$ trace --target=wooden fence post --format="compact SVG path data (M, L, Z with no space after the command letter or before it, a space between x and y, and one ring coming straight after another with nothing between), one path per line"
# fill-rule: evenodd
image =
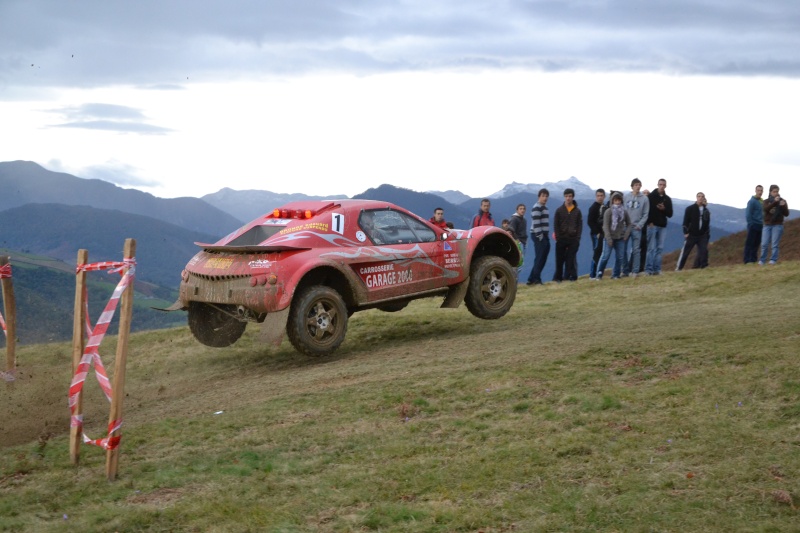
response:
M122 408L124 396L124 387L128 342L131 327L134 291L133 279L121 295L120 304L120 319L112 391L113 389L109 420L109 427L114 422L122 419ZM115 481L118 470L119 446L107 450L106 465L106 474L109 481ZM135 259L136 241L130 238L125 240L124 251L124 259ZM120 428L109 434L109 438L115 437L120 434ZM126 267L122 274L127 272L130 267Z
M4 305L4 310L6 326L6 370L12 377L16 367L16 305L12 279L3 277L0 281L2 286L2 293ZM10 264L10 256L0 256L0 267Z
M86 272L82 270L76 273L76 286L74 306L73 338L72 347L72 375L74 376L80 362L85 346L85 327L86 321L85 308L83 304L83 295L86 284ZM70 456L72 464L78 465L80 456L80 447L82 443L82 425L75 422L76 418L82 416L82 390L78 395L71 421L70 434ZM88 263L88 250L80 249L77 256L77 266L84 265Z

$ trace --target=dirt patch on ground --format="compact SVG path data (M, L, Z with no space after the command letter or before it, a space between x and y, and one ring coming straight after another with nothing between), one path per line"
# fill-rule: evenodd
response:
M0 383L0 448L37 441L41 437L61 434L69 432L69 410L67 402L67 394L69 382L68 368L63 374L32 368L21 367L17 369L14 381Z
M173 502L179 500L183 494L182 490L166 488L160 488L148 493L143 493L135 494L126 499L129 503L147 505L162 508L167 506Z

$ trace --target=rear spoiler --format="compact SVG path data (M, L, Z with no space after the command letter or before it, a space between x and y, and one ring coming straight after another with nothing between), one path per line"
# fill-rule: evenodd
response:
M307 246L268 245L263 246L259 245L235 246L222 245L218 245L195 242L194 244L202 248L206 251L217 252L244 253L265 253L285 251L297 251L311 249Z

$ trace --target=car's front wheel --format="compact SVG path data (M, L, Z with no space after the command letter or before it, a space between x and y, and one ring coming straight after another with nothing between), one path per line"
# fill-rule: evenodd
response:
M465 299L465 303L468 309L474 316L484 319L496 319L505 315L510 309L514 301L517 287L516 272L505 259L495 256L483 256L473 261L470 272L470 279Z
M292 344L298 351L311 356L325 356L336 350L343 341L346 333L348 317L348 311L344 301L337 291L329 287L318 285L305 288L293 300L287 324L287 334Z
M199 302L190 302L188 309L188 322L190 330L196 339L204 345L212 347L224 347L232 345L242 336L246 328L246 322L241 321L235 317L236 307L231 305L215 305Z

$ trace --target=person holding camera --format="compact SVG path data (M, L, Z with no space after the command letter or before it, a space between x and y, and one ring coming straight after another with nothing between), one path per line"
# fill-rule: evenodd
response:
M685 240L678 261L676 271L681 271L686 263L688 256L696 245L698 249L694 263L693 268L706 268L708 265L708 246L710 235L710 212L707 206L707 201L704 193L698 192L696 196L696 202L688 206L685 211L683 222L683 231Z
M780 242L782 235L784 218L789 215L789 210L787 202L780 195L780 188L776 185L770 185L769 196L764 201L762 206L764 217L761 242L761 257L758 265L764 265L767 260L768 252L771 245L772 251L769 260L770 265L776 264L778 259Z
M657 181L657 189L649 193L648 198L650 206L647 229L647 251L645 269L646 275L657 275L661 273L663 251L665 243L668 220L673 216L673 208L671 199L665 192L667 184L666 180L662 178Z

